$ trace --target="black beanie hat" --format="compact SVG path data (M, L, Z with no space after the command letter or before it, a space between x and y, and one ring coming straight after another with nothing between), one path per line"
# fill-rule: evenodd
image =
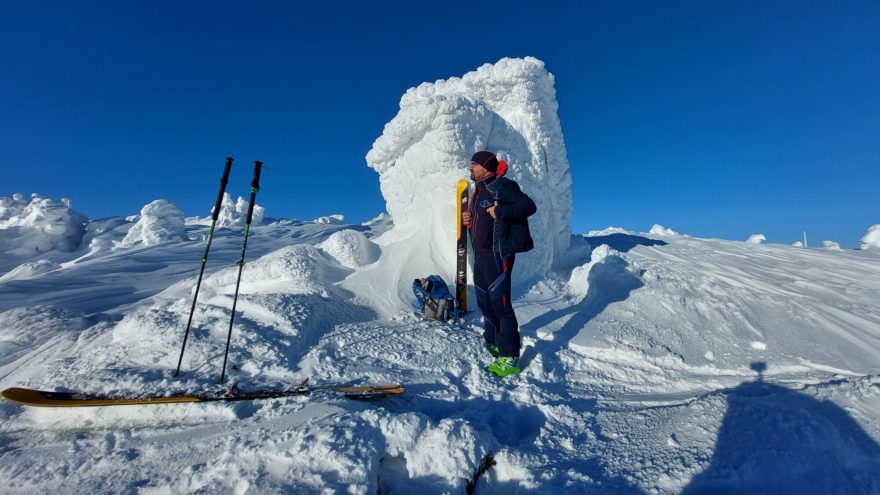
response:
M471 161L475 163L479 164L489 171L493 173L497 172L498 165L498 161L494 153L487 151L479 151L472 156Z

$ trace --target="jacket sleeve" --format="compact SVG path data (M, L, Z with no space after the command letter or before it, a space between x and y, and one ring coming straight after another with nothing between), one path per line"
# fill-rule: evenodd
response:
M527 195L523 193L516 182L510 181L505 187L504 192L503 203L498 205L495 210L496 217L503 220L523 220L532 215L538 210L533 200Z

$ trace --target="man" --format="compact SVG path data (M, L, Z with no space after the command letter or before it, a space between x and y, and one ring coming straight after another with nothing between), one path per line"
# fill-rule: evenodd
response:
M467 224L474 254L474 280L476 288L477 304L484 318L484 336L487 348L497 359L486 369L499 377L519 373L520 339L517 320L511 303L511 277L516 253L530 251L533 247L533 241L530 235L527 218L536 212L536 206L532 199L522 192L515 181L503 177L508 165L489 151L480 151L473 155L469 168L471 178L476 184L467 212L462 213L463 221Z

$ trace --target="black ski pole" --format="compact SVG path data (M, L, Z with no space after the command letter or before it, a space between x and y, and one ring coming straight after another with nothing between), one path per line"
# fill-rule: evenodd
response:
M241 257L238 263L239 267L239 271L235 290L226 346L220 382L222 384L225 380L225 371L233 326L238 295L248 238L250 225L252 218L256 194L259 189L259 182L261 170L263 164L259 161L255 161L253 180L247 216Z
M185 348L190 330L197 299L214 232L216 222L218 219L233 160L231 157L227 157L220 188L215 204L212 215L212 220L204 253L201 260L201 267L192 303L191 310L188 321L177 367L174 376L178 376L180 370Z

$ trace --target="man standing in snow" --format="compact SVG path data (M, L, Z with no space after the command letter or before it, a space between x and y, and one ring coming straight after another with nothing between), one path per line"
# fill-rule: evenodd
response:
M536 212L537 208L532 199L521 191L517 183L503 176L507 169L507 164L488 151L480 151L473 155L469 168L471 177L476 185L467 211L462 214L463 220L467 225L474 254L474 278L478 306L484 318L484 336L487 348L497 359L486 369L500 377L519 373L520 339L517 320L511 303L511 277L516 253L529 251L533 248L527 218Z

